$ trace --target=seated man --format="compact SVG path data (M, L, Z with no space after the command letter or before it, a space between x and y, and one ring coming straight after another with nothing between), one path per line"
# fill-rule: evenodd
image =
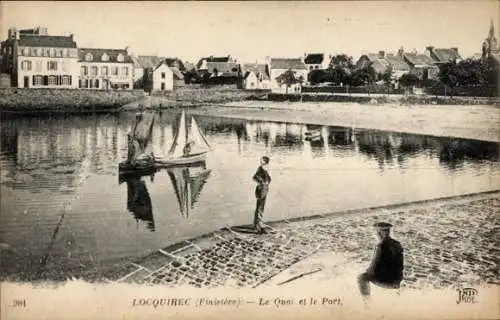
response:
M404 262L403 253L403 249L400 243L390 237L390 229L392 225L388 223L382 222L374 225L376 228L378 237L380 241L376 248L374 257L371 264L365 273L359 275L358 282L360 291L366 301L370 294L369 282L385 288L399 288L403 277Z

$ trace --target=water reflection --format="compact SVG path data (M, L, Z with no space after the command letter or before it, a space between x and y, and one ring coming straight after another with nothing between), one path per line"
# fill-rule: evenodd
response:
M142 179L146 176L134 175L129 175L124 177L120 177L120 184L126 181L127 187L127 210L133 214L136 221L142 220L147 223L147 228L151 231L155 231L155 225L151 200L145 181ZM154 180L154 173L149 175L152 183Z
M32 276L33 262L48 257L46 270L95 265L132 255L142 255L148 250L153 250L230 225L247 224L254 209L252 176L259 157L265 154L270 155L273 184L265 219L273 220L314 214L498 189L499 167L499 144L481 141L456 139L328 126L265 122L197 116L198 125L214 148L205 164L194 167L179 167L157 172L153 175L118 180L126 190L117 187L118 163L126 157L127 147L126 134L134 117L134 113L112 116L20 119L2 120L0 154L1 193L0 240L14 247L16 253L0 261L0 270L21 270ZM164 155L174 138L177 112L164 112L154 127L152 145L155 154ZM69 209L57 232L61 214L60 206L66 202ZM306 139L309 131L316 131L316 139ZM147 227L138 229L136 221Z
M174 188L178 203L180 212L182 216L188 217L190 209L193 209L195 204L198 200L203 188L207 181L212 171L206 168L206 162L201 163L188 166L179 166L167 169L168 174Z

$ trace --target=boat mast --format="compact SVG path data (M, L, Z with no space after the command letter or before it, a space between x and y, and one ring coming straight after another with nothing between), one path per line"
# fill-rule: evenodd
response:
M184 117L185 129L185 138L186 140L185 139L186 146L189 142L188 141L188 126L186 122L186 119L184 111L183 110L182 116Z

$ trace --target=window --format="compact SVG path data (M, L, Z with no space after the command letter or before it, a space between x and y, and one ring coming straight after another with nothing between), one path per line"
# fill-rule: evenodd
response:
M107 66L103 66L101 72L102 75L108 75L108 68Z
M161 84L161 89L162 91L165 90L165 84L163 81Z
M22 56L26 56L27 54L27 49L23 48L21 48L21 54Z
M85 76L88 75L88 70L87 66L82 66L81 69L81 74Z
M122 75L126 77L129 75L129 71L128 67L123 67L122 70Z
M119 54L117 57L117 61L119 62L123 62L124 61L124 57L123 54Z
M47 64L47 70L57 70L57 62L55 61L48 61Z
M50 56L50 50L51 49L47 48L43 51L45 51L45 56L48 57Z
M93 57L91 53L87 53L85 56L85 60L88 61L92 61L93 59Z
M33 70L32 69L32 62L30 61L22 61L21 64L21 69L27 71Z
M56 80L56 76L49 76L48 79L48 85L55 85L57 84Z
M162 72L161 74L161 78L164 79L165 79L165 72Z
M93 87L98 88L99 88L99 81L97 78L95 81L95 86Z
M92 66L91 69L91 76L97 76L98 72L98 67L96 66Z
M71 85L71 77L69 76L63 76L62 79L62 85Z
M11 55L12 53L12 47L9 47L8 50L8 54Z
M101 60L104 61L109 61L109 56L105 53L101 56Z
M50 51L50 57L55 57L56 55L56 50L53 48L51 48Z
M33 85L35 86L39 86L43 85L43 77L41 76L33 76Z
M64 57L68 57L69 55L68 48L67 50L66 48L62 50L62 56Z
M117 76L118 74L118 67L113 67L112 70L112 75Z
M310 66L310 70L313 70L313 66Z
M42 49L41 48L37 48L36 51L36 55L38 56L42 56Z

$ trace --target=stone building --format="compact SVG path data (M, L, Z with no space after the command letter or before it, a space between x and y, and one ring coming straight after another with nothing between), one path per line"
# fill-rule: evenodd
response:
M32 29L17 30L16 28L10 28L8 32L8 38L1 43L2 57L0 72L10 75L12 87L25 88L77 88L79 68L77 45L73 38L73 35L65 36L55 36L49 35L46 28L40 27Z

